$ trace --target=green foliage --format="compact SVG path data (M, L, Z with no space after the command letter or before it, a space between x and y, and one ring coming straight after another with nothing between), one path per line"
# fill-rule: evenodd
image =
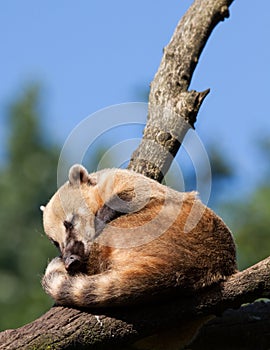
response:
M37 87L31 86L19 100L11 105L7 116L10 135L8 146L8 161L0 171L0 283L1 287L0 292L0 329L16 327L30 321L38 316L50 306L52 302L41 289L40 279L49 257L55 255L55 251L43 234L42 218L39 206L45 202L56 189L56 171L58 155L57 149L45 143L40 125L39 98L39 91Z
M236 239L238 256L238 263L241 270L250 266L269 256L270 252L270 192L269 173L270 169L269 164L270 159L269 154L270 146L269 138L262 138L256 142L261 160L260 164L266 164L263 174L262 181L258 183L257 187L248 195L241 199L227 204L223 207L233 232Z
M238 256L238 263L241 270L256 263L270 255L270 185L265 184L257 187L250 196L243 201L231 203L227 203L225 207L226 214L229 219L230 225L236 239Z

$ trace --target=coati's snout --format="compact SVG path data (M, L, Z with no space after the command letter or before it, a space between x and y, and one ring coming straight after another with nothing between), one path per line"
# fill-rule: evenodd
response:
M86 254L83 242L79 241L72 241L67 244L67 245L63 252L62 257L65 267L68 272L73 274L76 273L81 272L85 272L86 270L88 258L88 254Z

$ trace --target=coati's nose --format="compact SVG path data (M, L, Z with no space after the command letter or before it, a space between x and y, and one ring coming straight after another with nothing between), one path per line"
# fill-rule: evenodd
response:
M74 254L67 254L67 255L63 257L63 259L65 266L66 270L72 270L76 269L77 266L80 265L81 262L79 256Z

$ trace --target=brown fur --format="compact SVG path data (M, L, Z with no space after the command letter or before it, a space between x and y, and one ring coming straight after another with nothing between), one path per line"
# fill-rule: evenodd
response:
M217 215L198 200L195 193L179 193L141 175L127 170L109 169L89 175L83 167L76 165L71 168L68 182L62 186L49 202L44 211L44 227L47 235L59 248L61 256L52 260L48 266L42 282L46 292L59 304L87 307L112 306L146 301L166 293L180 293L194 291L221 281L236 271L235 246L229 229Z

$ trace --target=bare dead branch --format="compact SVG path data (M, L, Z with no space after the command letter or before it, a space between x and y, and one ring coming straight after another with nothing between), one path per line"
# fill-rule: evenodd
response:
M172 161L178 150L185 135L189 128L194 126L199 109L204 99L210 90L205 90L204 92L188 91L194 70L199 60L200 55L212 31L217 24L225 18L229 16L229 7L233 0L196 0L183 17L177 26L170 42L164 50L164 54L159 68L151 85L148 109L148 118L143 137L139 146L132 156L128 168L143 174L160 182L168 170Z

